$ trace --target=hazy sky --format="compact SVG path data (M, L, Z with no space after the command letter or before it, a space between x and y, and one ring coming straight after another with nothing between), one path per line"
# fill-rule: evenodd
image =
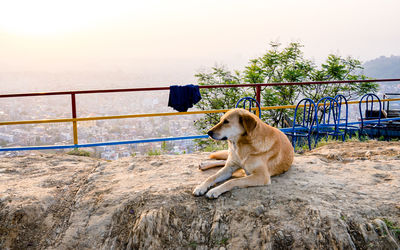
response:
M298 41L305 45L304 50L306 57L320 61L330 53L337 53L343 56L351 55L364 61L380 56L400 55L400 0L301 0L177 0L105 1L77 0L0 0L0 71L20 71L24 70L39 71L90 70L94 71L115 70L138 72L195 72L204 67L210 67L217 63L225 64L234 69L242 69L249 59L261 55L268 47L269 41L279 41L285 45L292 41Z

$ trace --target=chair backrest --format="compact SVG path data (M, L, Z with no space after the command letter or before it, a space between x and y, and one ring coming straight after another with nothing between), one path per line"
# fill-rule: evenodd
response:
M340 112L339 106L337 101L334 98L330 97L324 97L319 100L316 105L315 115L317 130L318 132L319 127L322 126L335 126L335 130L336 129L339 122Z
M309 98L305 98L301 100L300 100L296 106L294 113L293 122L293 132L296 128L300 127L308 130L311 131L314 123L315 108L316 108L315 104L313 100ZM302 110L298 108L300 108L301 105Z
M340 116L338 118L338 123L345 122L346 127L347 126L348 120L348 103L346 97L340 94L339 94L334 97L334 98L337 102L339 108L339 112Z
M360 101L359 102L359 109L361 121L361 125L363 126L364 120L369 120L373 119L374 120L378 120L377 124L380 124L380 122L382 111L382 105L380 99L377 95L372 93L368 93L361 97ZM374 106L379 109L375 110L374 111ZM364 109L362 108L364 105ZM364 103L362 102L365 101Z
M255 102L255 105L258 109L258 114L260 119L261 117L261 109L260 105L257 101L257 100L251 97L243 97L245 98L241 98L236 104L235 108L239 108L238 107L243 101L243 109L246 109L246 103L249 103L248 109L251 113L254 105L253 105Z

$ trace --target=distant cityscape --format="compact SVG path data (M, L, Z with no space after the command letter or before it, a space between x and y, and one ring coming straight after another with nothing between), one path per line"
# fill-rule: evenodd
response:
M78 122L78 134L79 144L115 141L184 136L200 134L194 127L194 122L201 115L182 115L178 116L171 116L92 121ZM167 106L168 92L156 93L139 93L97 94L80 96L77 100L79 117L89 117L130 114L165 112L176 112L171 108ZM23 125L0 126L0 147L13 147L47 145L69 145L73 144L72 122L67 123L58 123ZM56 97L41 97L36 100L24 100L29 98L13 98L1 100L0 121L12 121L44 119L71 118L71 103L64 95ZM84 148L84 150L89 151L92 156L110 160L136 155L165 153L170 154L176 154L191 153L197 149L195 140L180 140L171 142L148 143ZM8 156L23 155L31 153L30 151L17 151L15 152L0 152L0 157ZM30 105L23 105L28 101ZM71 150L57 150L66 152Z

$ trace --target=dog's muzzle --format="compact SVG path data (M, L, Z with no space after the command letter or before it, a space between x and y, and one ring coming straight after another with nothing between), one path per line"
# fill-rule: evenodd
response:
M210 130L207 134L213 139L218 140L227 140L227 137L220 138L216 138L214 132Z

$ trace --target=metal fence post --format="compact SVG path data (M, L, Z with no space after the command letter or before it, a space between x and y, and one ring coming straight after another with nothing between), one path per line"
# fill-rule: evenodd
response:
M76 107L76 102L75 93L72 93L71 96L72 114L72 118L77 118ZM77 145L78 143L78 136L77 125L77 121L73 121L73 133L74 145Z
M261 86L256 86L256 99L260 106L261 108L261 100L260 102L261 98ZM256 113L256 115L259 116L260 114L259 115L259 111L257 108Z

